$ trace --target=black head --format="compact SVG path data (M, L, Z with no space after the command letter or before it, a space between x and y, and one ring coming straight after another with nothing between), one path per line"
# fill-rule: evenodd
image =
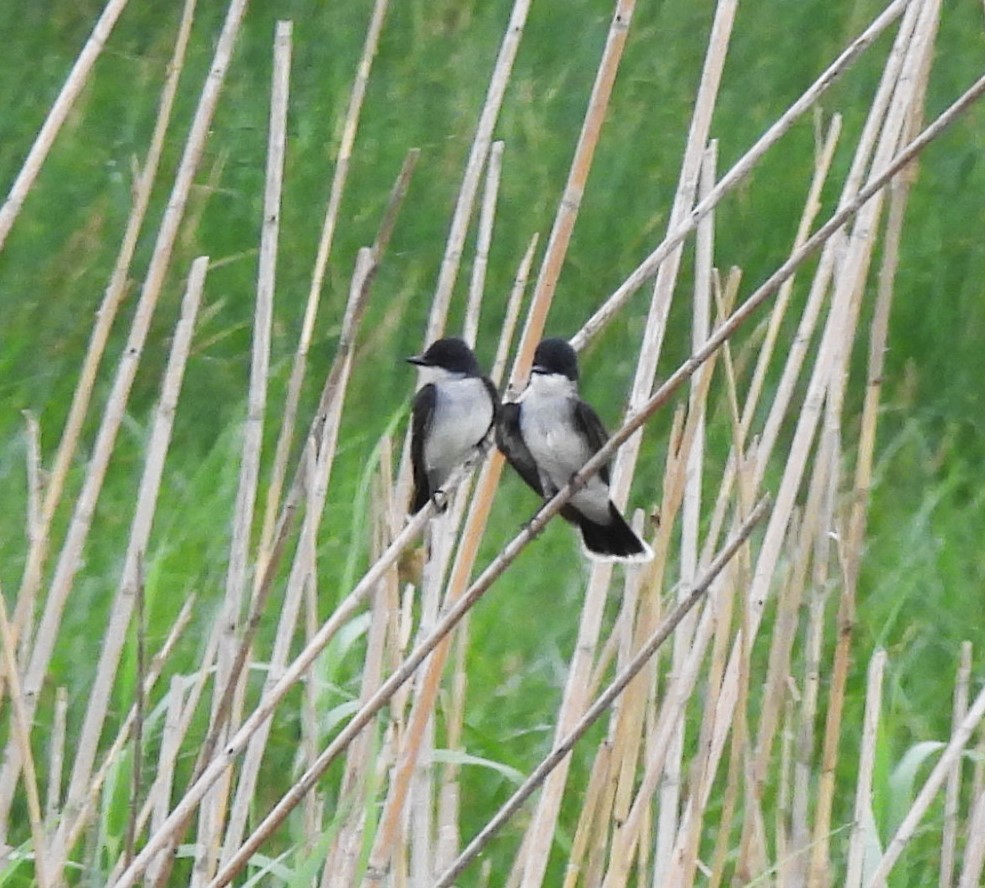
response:
M541 341L535 352L532 372L543 374L560 374L572 381L577 381L579 374L576 353L566 340L559 338L550 338Z
M413 356L406 359L409 363L421 366L441 368L450 372L468 375L480 375L480 369L475 356L471 349L462 339L455 337L449 337L437 340L420 356Z

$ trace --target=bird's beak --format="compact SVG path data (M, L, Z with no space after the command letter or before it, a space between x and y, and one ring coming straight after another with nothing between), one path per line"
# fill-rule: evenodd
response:
M409 363L419 366L428 366L427 362L420 356L409 356L404 360Z
M536 374L547 374L547 369L541 365L536 364L531 367L531 373Z

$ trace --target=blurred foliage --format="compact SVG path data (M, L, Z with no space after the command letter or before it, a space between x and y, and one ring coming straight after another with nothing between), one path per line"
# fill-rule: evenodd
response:
M271 416L281 401L300 325L350 86L372 4L283 0L251 4L231 67L73 594L52 668L51 688L67 684L73 701L85 696L99 648L98 631L116 585L147 433L185 276L194 256L208 253L214 263L181 401L147 568L151 648L160 644L186 594L198 593L200 617L180 656L193 663L223 583L246 389L264 172L272 37L275 19L293 19L295 44L271 374ZM889 648L891 762L917 738L941 738L948 730L950 703L940 691L941 675L952 675L962 638L984 649L985 508L982 493L985 356L984 109L978 106L924 154L908 208L884 384L885 398L848 717L860 714L865 661L875 644ZM348 505L364 496L366 461L384 430L404 408L414 381L400 357L418 350L457 191L510 3L412 0L391 5L369 87L319 315L301 416L310 415L333 353L356 250L372 241L390 186L409 148L423 152L363 325L319 552L322 613L331 611L344 577L365 560L364 524ZM145 154L181 8L174 4L130 4L58 139L0 258L0 581L11 596L23 568L25 495L22 409L39 416L46 464L54 453L91 328L129 211L133 167ZM712 15L712 2L640 3L548 327L554 335L570 335L656 244L665 230ZM478 352L488 363L515 268L534 231L546 242L609 24L611 2L534 3L495 136L507 146ZM558 525L527 551L474 616L467 751L527 772L548 746L579 611L584 576L568 529ZM712 131L726 170L882 7L877 1L766 0L740 8ZM99 0L0 4L0 187L5 193L101 8ZM751 292L787 255L812 171L815 131L809 118L800 121L717 213L716 262L743 268L743 293ZM124 303L97 386L96 407L105 400L224 12L224 4L201 3L159 178ZM612 427L629 386L646 311L646 287L583 356L584 390ZM927 103L928 117L938 112L981 72L981 9L967 4L946 7ZM825 98L822 111L846 118L832 181L846 170L891 38L885 36ZM515 478L504 480L482 558L490 556L536 505ZM669 411L646 438L632 504L648 508L657 501ZM688 352L690 273L687 253L659 373L665 377ZM508 779L486 768L464 768L465 792L498 803L512 790ZM71 503L98 426L98 410L90 417L67 496ZM356 692L358 676L332 666L338 704ZM860 341L849 411L859 408L866 342ZM270 751L290 768L296 753L289 739ZM726 441L727 414L719 407L709 433ZM464 298L455 298L449 329L461 324ZM498 853L520 834L511 826L492 848ZM471 241L455 295L466 292ZM56 542L71 515L65 506L56 517ZM829 185L822 217L833 209L838 193ZM584 779L585 761L576 757L573 785ZM276 431L269 430L264 455L268 466ZM853 762L850 737L842 761Z

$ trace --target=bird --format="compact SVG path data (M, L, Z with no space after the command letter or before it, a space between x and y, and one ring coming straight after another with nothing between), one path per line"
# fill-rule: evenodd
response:
M552 498L608 440L608 435L595 410L578 396L579 371L576 353L565 339L548 338L539 343L535 353L529 384L518 400L502 405L496 429L496 442L506 459L528 485L546 500ZM615 561L645 561L652 558L652 549L634 533L609 496L609 467L605 464L560 509L561 517L578 527L588 556L594 560Z
M407 361L421 368L425 383L414 396L412 407L411 457L414 487L409 513L416 514L437 494L455 469L481 448L494 425L500 405L499 395L491 380L483 374L472 350L464 340L453 336L434 341L422 355L409 357ZM447 505L436 502L440 512Z

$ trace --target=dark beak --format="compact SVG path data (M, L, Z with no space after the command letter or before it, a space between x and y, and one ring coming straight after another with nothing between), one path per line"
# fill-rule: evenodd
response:
M538 374L545 374L549 371L542 365L534 364L531 369L531 373Z
M404 359L409 363L419 366L429 366L428 362L427 362L420 356L411 356Z

